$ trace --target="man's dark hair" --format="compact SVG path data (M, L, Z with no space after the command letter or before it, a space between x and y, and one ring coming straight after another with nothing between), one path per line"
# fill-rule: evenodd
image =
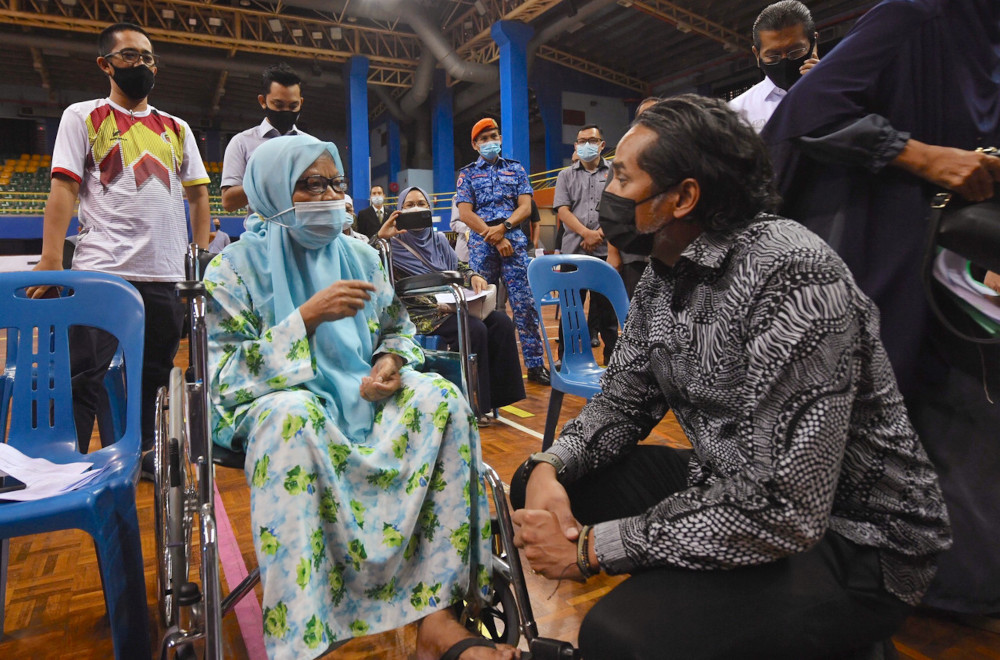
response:
M690 218L707 231L720 231L747 224L759 213L776 209L779 199L772 182L772 167L764 144L756 132L721 100L689 94L666 99L648 109L633 122L633 126L642 126L653 131L658 137L638 155L638 166L653 178L653 192L666 190L686 178L694 178L700 185L700 198Z
M370 188L370 194L376 188L378 188L384 192L384 189L381 184L373 184Z
M756 19L752 29L753 44L759 52L761 48L760 31L776 31L795 26L801 25L806 37L810 40L815 31L815 23L808 8L803 3L796 0L782 0L764 8Z
M102 57L111 53L116 43L116 36L119 32L130 31L138 32L143 35L148 39L150 38L147 32L139 26L132 23L124 22L120 22L111 25L103 30L98 37L98 54Z
M296 85L302 86L302 82L300 77L291 67L284 63L281 63L265 68L262 75L262 90L261 94L266 97L270 93L272 83L277 83L282 86L289 87Z
M596 124L589 124L582 127L578 130L578 133L583 131L592 129L596 129L600 137L603 141L604 137L603 132L600 127Z

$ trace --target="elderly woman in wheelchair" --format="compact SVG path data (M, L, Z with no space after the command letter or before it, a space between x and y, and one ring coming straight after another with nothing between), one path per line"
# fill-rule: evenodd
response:
M457 388L438 375L414 371L424 358L412 339L414 329L375 251L363 242L343 239L345 183L337 147L302 135L270 140L257 149L249 163L244 185L254 214L242 239L212 261L204 277L208 294L209 350L214 442L246 453L246 474L251 490L251 521L263 587L265 645L271 658L315 658L353 637L385 631L419 619L417 657L512 658L520 655L513 647L489 648L458 623L453 604L485 594L489 579L489 513L482 489L476 488L481 460L475 416Z

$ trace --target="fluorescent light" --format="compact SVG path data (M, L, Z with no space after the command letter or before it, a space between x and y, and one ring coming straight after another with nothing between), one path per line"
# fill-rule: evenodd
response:
M330 27L329 30L330 39L333 41L339 41L343 35L341 27Z
M692 27L688 24L679 20L676 24L677 30L683 33L689 33L692 31Z
M161 13L162 17L166 19L172 19L175 17L175 13L173 10L169 9L163 9Z
M314 31L310 33L313 40L321 40L323 37L323 33L320 31Z
M209 17L208 24L213 27L220 27L222 24L222 19L217 17Z
M297 38L301 38L303 35L303 30L298 28L293 28L291 32L293 37Z
M123 14L127 11L127 7L124 4L116 3L113 6L113 11L119 14Z
M272 18L267 21L268 25L273 33L278 33L283 31L283 26L280 20L276 18Z
M475 0L474 5L475 9L480 16L484 16L486 14L486 10L481 0Z
M190 17L187 22L191 26L197 26L198 22L196 18Z

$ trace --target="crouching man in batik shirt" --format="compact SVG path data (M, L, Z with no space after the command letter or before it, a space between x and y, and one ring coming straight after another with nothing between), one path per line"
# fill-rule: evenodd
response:
M602 381L602 389L565 428L549 452L531 456L511 483L517 541L534 570L551 579L584 579L597 572L632 574L589 611L578 636L584 657L773 658L845 657L889 638L921 596L933 576L935 556L950 545L949 524L935 472L910 423L879 335L879 314L833 249L799 224L767 213L775 203L768 157L755 131L720 101L689 95L666 100L642 114L618 145L613 178L600 203L602 225L654 236L652 259L637 288L622 335ZM694 450L636 445L673 409Z

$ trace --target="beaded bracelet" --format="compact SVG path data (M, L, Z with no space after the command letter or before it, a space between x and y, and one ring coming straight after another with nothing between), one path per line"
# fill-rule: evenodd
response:
M581 530L578 538L577 549L577 566L584 578L586 579L594 575L597 571L592 568L589 561L589 534L592 528L592 525L584 525Z

